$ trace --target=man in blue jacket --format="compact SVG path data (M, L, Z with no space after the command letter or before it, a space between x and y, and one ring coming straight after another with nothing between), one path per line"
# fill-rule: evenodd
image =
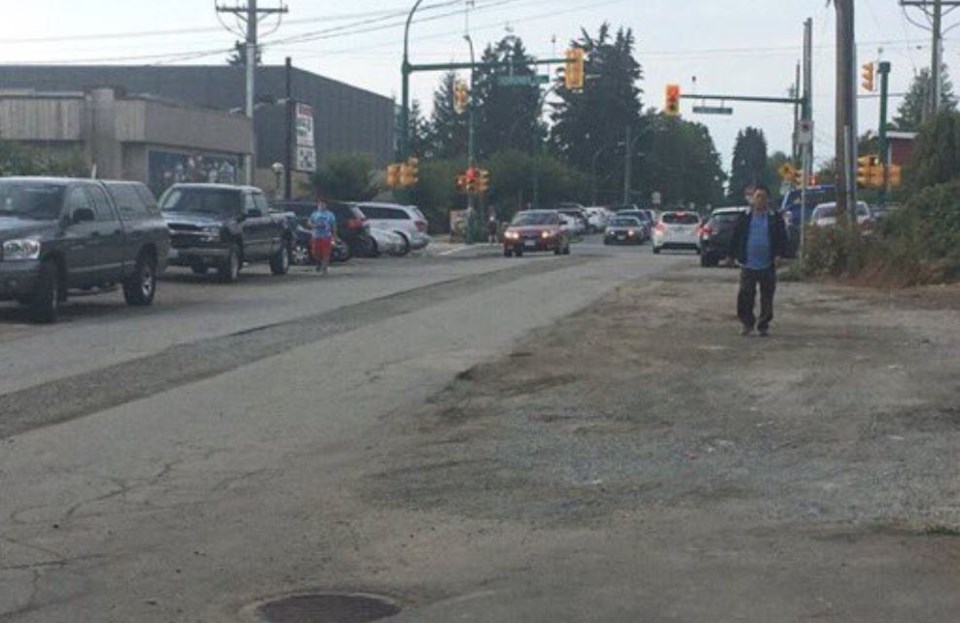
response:
M756 327L760 336L765 337L769 334L769 325L773 318L773 303L777 280L776 270L781 259L788 256L789 248L785 224L780 213L769 211L770 191L765 185L756 185L752 197L752 210L741 215L736 225L731 242L730 256L736 259L741 266L741 270L737 309L743 336L750 335ZM760 291L760 317L755 317L756 292L758 284Z

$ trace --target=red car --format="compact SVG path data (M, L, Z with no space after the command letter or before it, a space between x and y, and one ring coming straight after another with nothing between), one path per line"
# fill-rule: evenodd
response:
M551 210L528 210L517 214L504 234L504 257L512 257L514 254L520 258L525 252L552 251L557 255L570 254L570 240L568 234L562 227L559 213Z

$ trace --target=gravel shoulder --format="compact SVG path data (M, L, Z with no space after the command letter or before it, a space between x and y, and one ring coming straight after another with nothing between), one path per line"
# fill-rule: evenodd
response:
M960 442L960 319L950 291L883 293L811 284L781 283L772 338L740 338L734 314L736 275L733 271L689 269L623 287L591 307L525 340L505 359L472 368L395 431L403 447L366 471L358 494L380 512L405 513L412 533L432 525L429 546L420 550L410 574L445 584L448 594L473 594L468 606L459 600L418 610L399 621L442 621L468 610L472 620L735 621L947 621L960 612ZM411 555L417 539L399 544L386 535L377 547L385 559L390 551ZM398 581L412 592L416 581Z

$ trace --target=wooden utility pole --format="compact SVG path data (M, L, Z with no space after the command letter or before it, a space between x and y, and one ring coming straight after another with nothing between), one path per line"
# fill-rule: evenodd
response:
M857 124L857 106L856 55L854 22L854 0L834 0L837 16L836 45L837 49L836 82L836 116L835 133L837 177L837 203L838 221L844 218L850 219L855 223L857 144L858 131Z

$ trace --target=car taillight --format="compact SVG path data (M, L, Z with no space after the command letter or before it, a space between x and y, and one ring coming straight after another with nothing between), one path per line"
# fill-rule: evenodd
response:
M658 223L655 227L654 229L659 233L663 233L666 229L663 223Z
M426 232L427 230L428 224L424 221L416 221L416 227L419 232Z
M713 235L713 229L708 226L701 226L700 229L700 236L708 238Z

